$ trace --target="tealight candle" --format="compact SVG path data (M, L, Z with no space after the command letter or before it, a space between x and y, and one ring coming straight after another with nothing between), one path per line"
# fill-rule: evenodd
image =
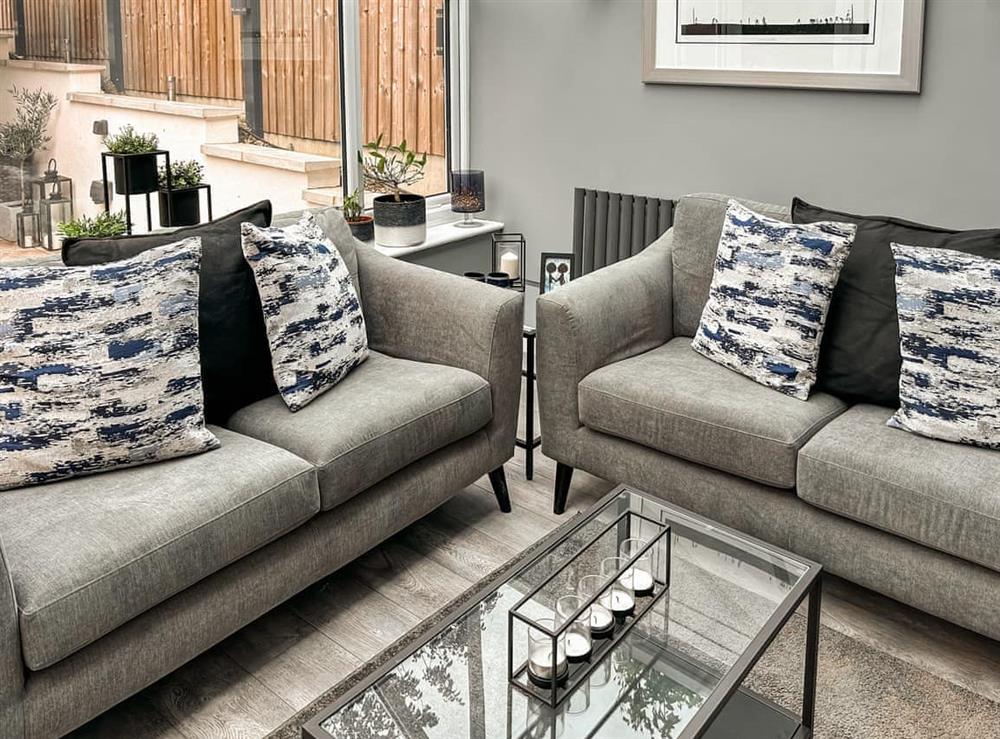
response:
M614 629L614 618L610 609L602 601L602 597L598 597L592 603L590 610L590 629L593 638L602 638L610 636ZM605 579L598 575L588 575L580 579L577 590L582 600L587 601L592 599L599 595L605 586Z
M621 557L609 557L602 560L601 566L602 576L606 581L613 578L605 597L605 605L609 607L616 617L620 618L629 615L634 611L635 603L631 579L627 582L624 576L625 565L627 561Z
M570 662L584 661L590 654L592 647L590 607L584 607L584 601L576 595L569 595L561 598L556 602L556 610L560 620L560 626L570 623L565 628L566 648L567 656Z
M529 678L537 684L548 686L555 680L561 680L565 675L568 669L564 634L553 637L537 629L529 628L529 649L528 670ZM555 624L553 619L537 619L538 625L555 631ZM556 666L553 674L553 662ZM556 648L553 656L553 647Z
M631 588L637 596L651 595L654 588L654 582L650 566L651 558L649 550L643 551L643 547L649 543L646 539L630 538L621 543L620 552L623 559L630 560L637 557L634 563L623 572L622 577L623 583Z

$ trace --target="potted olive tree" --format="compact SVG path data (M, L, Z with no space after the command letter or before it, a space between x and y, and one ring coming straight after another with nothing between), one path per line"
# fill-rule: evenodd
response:
M10 91L17 106L13 120L0 124L0 156L16 164L18 181L18 194L16 200L0 203L0 237L12 242L17 238L16 219L17 213L24 208L31 209L31 195L26 185L26 179L34 155L52 139L46 134L50 117L58 102L54 95L41 89L31 90L14 86Z
M108 151L114 154L114 176L116 193L125 195L151 193L156 191L158 187L157 166L155 152L158 148L158 137L154 133L143 134L136 131L132 125L125 125L118 133L105 137L104 143ZM128 192L126 192L126 172L128 183Z
M171 162L170 190L168 186L165 166L159 169L159 218L161 227L194 225L201 222L199 187L203 182L203 166L195 160Z
M419 156L408 148L405 139L398 145L382 146L382 134L376 140L365 145L358 155L367 185L370 189L384 193L374 198L374 223L375 241L382 246L410 246L422 243L426 238L426 202L423 196L403 191L403 187L418 182L423 176L427 157L426 153Z
M373 216L363 213L363 188L359 187L350 195L344 198L342 209L343 215L355 238L366 242L374 239Z

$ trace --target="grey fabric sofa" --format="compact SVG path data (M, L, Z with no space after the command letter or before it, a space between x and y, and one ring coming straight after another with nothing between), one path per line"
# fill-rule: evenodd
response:
M695 353L689 345L708 294L727 196L690 195L677 202L673 228L642 253L584 277L537 299L539 398L544 452L558 462L554 509L563 511L574 468L644 489L711 518L819 561L832 573L994 638L1000 636L1000 452L936 441L885 427L892 410L872 405L849 406L837 398L817 392L805 403L764 387ZM744 201L757 211L788 220L785 207Z
M223 428L213 427L222 448L199 456L0 493L0 738L60 736L158 679L312 583L319 580L430 511L487 472L502 508L510 510L502 466L513 454L520 381L523 300L520 295L389 258L360 245L355 254L343 253L359 286L373 353L341 383L293 415L276 395L238 411Z

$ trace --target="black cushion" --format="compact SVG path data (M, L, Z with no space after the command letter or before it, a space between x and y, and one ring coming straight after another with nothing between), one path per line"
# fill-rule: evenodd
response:
M126 259L151 248L195 236L202 238L202 254L199 311L200 353L207 421L221 425L237 410L277 392L271 366L270 354L260 299L252 273L244 258L241 245L240 224L247 221L263 228L270 225L272 212L271 201L263 201L206 224L183 228L170 232L121 237L68 239L63 243L62 256L64 263L71 266L87 266Z
M857 224L856 237L834 292L822 342L816 388L851 402L864 402L898 408L901 359L895 285L895 268L890 243L948 249L995 259L1000 258L1000 230L956 231L923 225L885 216L861 216L818 207L797 198L792 201L792 217L795 224L829 220Z

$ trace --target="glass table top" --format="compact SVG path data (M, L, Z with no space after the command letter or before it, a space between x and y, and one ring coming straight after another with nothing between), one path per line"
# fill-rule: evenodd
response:
M334 738L389 737L439 739L503 737L679 737L729 672L762 632L775 627L775 615L794 608L789 596L804 578L815 577L816 566L633 490L619 488L563 539L555 539L509 579L485 593L452 623L320 720L320 727ZM622 537L652 538L663 529L654 522L670 524L669 589L567 698L554 708L508 683L508 610L541 585L527 605L536 617L544 617L559 596L576 592L577 579L598 569L601 558L617 555ZM613 537L600 535L627 510L653 520L635 520L626 533L612 527ZM512 647L514 663L523 664L528 650L526 640L515 638ZM779 720L772 737L793 736L793 725Z

